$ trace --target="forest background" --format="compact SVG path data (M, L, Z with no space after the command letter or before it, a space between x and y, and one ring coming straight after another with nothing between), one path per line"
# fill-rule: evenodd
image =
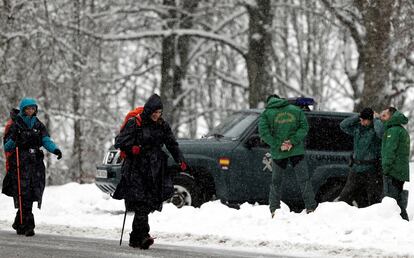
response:
M143 104L152 93L160 94L164 102L164 116L179 137L196 138L206 133L232 112L241 109L261 107L268 94L275 93L285 97L305 96L314 97L320 110L357 112L368 105L378 111L390 105L397 106L411 119L414 112L412 88L414 84L414 2L407 0L311 0L109 0L0 0L0 119L2 125L6 124L11 108L17 107L21 97L35 97L39 105L39 116L63 152L64 158L59 162L48 154L46 158L48 184L61 184L69 181L90 182L94 179L95 168L112 142L127 111ZM413 119L406 128L414 135ZM0 166L4 167L4 155L0 159Z

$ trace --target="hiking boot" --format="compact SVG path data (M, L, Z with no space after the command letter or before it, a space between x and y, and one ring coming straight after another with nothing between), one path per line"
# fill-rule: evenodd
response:
M148 250L150 246L154 244L154 238L150 237L152 236L148 236L144 238L141 243L140 248L146 250L147 248Z
M271 212L271 218L273 219L275 215L275 212Z
M131 233L130 236L129 242L129 246L135 248L140 247L140 241L135 234Z
M17 226L19 227L15 228L17 235L25 235L26 230L25 230L24 226Z
M16 224L18 223L13 223L12 226L13 229L16 230L17 235L25 235L25 227L24 225Z
M26 237L30 237L35 235L35 233L33 229L29 229L24 233Z

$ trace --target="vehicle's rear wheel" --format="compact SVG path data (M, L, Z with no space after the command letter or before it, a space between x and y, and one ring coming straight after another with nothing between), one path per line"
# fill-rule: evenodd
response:
M334 178L329 178L325 184L321 186L317 194L316 195L316 200L318 203L327 202L331 202L335 200L338 197L346 183L346 178L344 177L336 177Z

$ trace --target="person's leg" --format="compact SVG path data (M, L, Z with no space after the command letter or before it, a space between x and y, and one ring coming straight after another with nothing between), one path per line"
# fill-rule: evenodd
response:
M374 200L379 203L380 202L381 202L383 195L383 178L381 162L379 161L378 161L375 167L375 188L374 192L375 192Z
M281 160L273 160L272 177L269 194L269 208L272 215L272 217L275 211L275 210L280 208L281 191L281 187L283 179L283 174L285 170L287 167L287 159L283 159Z
M129 244L132 247L138 247L142 248L142 243L145 238L149 237L150 226L149 225L148 220L148 216L150 212L150 208L143 204L141 205L137 205L135 209L135 214L132 225L132 231L130 235L130 239ZM146 250L149 246L145 248Z
M33 202L26 202L24 205L23 210L23 214L26 228L25 229L25 235L28 236L34 236L35 234L34 230L35 226L34 216L32 212L33 206Z
M25 221L24 214L22 214L22 224L20 221L20 210L18 202L18 198L14 197L15 206L18 207L14 221L12 225L12 228L15 229L17 234L20 235L24 235L25 233Z
M354 172L351 170L348 175L346 183L339 196L338 201L343 201L349 204L349 205L353 205L353 200L355 200L355 191L358 185L358 176L356 172Z
M402 195L404 182L396 179L390 176L383 175L384 189L384 196L389 197L390 197L396 200L399 207L400 207L401 211L400 215L403 219L408 220L408 215L404 206L402 202Z
M375 171L371 171L366 173L365 186L366 191L368 200L368 206L372 205L381 201L382 189L382 183L380 184L379 182L377 173Z
M309 177L308 168L306 161L302 155L301 156L297 156L293 157L290 158L290 161L295 173L297 182L300 188L302 195L303 201L304 201L307 212L310 212L316 209L317 205L313 188Z
M409 220L407 212L403 203L403 199L402 197L404 181L401 181L394 178L392 178L392 183L395 188L396 188L397 196L396 194L397 198L396 199L397 203L401 210L400 216L404 219L408 221Z

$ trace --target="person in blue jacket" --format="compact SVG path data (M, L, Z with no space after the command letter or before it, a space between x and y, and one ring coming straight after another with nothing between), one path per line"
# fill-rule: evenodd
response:
M33 202L38 202L38 208L41 208L42 197L45 186L45 167L43 161L44 156L43 151L39 148L43 147L48 151L56 155L58 160L62 158L62 153L50 137L45 126L36 116L38 109L35 99L29 98L23 98L19 106L20 110L11 111L11 116L12 122L3 139L4 147L4 151L12 153L9 160L10 164L9 168L3 182L2 192L8 196L13 197L15 206L18 210L14 222L12 226L19 235L33 236L35 226L33 213L32 212Z

